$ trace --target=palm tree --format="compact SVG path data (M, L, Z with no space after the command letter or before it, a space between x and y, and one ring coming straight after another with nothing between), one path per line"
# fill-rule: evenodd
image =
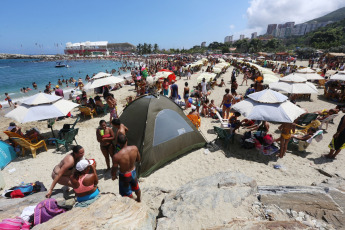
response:
M156 54L159 50L159 48L158 44L155 43L154 46L154 51Z
M148 53L151 53L152 51L152 45L150 44L148 44Z
M138 54L142 54L143 49L143 45L139 43L137 46L137 48Z

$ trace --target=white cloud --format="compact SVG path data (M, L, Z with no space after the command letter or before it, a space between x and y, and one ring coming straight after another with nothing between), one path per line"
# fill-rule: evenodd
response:
M322 16L339 8L345 6L345 0L278 0L252 0L248 9L247 10L247 21L248 25L246 30L256 31L261 34L266 32L267 24L275 24L284 23L289 21L293 21L297 24L298 23L302 23L315 18Z
M231 30L235 28L235 25L232 24L229 26Z

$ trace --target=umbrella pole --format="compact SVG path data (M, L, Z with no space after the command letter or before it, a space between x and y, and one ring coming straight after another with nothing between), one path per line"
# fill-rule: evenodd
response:
M53 130L52 126L50 126L53 137L56 138Z

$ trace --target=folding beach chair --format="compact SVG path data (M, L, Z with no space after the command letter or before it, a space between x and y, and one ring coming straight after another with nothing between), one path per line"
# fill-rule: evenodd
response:
M46 151L48 150L46 144L44 140L41 140L40 142L33 144L32 144L26 140L22 138L16 137L11 137L12 140L16 142L16 143L22 147L22 156L24 156L25 152L26 149L31 150L34 159L35 157L36 159L36 150L41 147L44 147Z

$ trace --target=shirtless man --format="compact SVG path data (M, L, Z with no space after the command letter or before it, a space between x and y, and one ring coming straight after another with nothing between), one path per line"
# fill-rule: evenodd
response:
M117 139L119 134L122 133L120 134L126 135L127 131L128 133L128 128L124 125L121 123L120 119L115 119L113 120L112 121L112 126L117 129L115 137L115 153L119 152L120 151L120 147L117 143Z
M133 199L132 191L134 191L137 197L136 201L139 202L141 201L141 193L138 182L136 174L135 163L141 160L139 151L137 147L133 145L134 146L127 146L127 140L126 136L121 133L117 137L117 142L121 148L119 152L113 156L112 178L113 180L117 179L116 173L119 169L119 187L120 195L129 197Z
M82 146L78 145L73 147L72 152L71 154L66 155L62 161L57 165L54 168L52 174L53 184L52 182L51 186L46 195L47 198L51 198L50 197L54 188L57 183L65 186L72 187L71 181L70 180L70 176L72 175L76 165L84 156L84 149Z
M280 141L281 142L280 147L280 152L279 157L282 158L283 158L286 152L291 136L292 133L296 133L295 132L296 125L293 123L283 123L282 125L277 128L280 130L281 130L281 134Z
M223 97L222 103L221 103L220 107L224 106L223 107L223 117L224 119L228 119L230 111L231 106L231 102L233 99L233 97L230 93L229 95L230 90L228 89L229 88L225 89L226 94Z

